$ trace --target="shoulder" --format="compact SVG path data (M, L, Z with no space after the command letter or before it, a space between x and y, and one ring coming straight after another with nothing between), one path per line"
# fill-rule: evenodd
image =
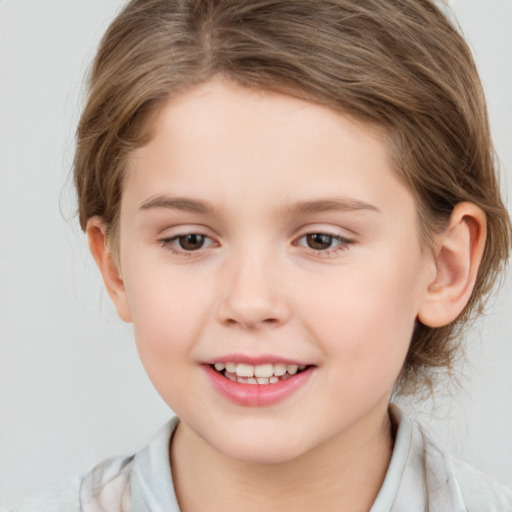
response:
M169 441L179 422L178 417L174 417L161 428L145 446L134 455L111 458L97 464L84 475L64 481L48 488L17 506L1 512L101 512L105 511L128 512L133 508L137 510L146 510L142 504L153 498L153 494L158 497L160 486L165 485L165 498L172 501L173 487L167 449ZM178 510L178 506L170 502L161 510Z
M119 457L105 460L97 465L88 473L83 477L80 488L80 504L84 512L95 512L98 510L111 510L114 508L120 512L129 512L131 507L131 480L134 456L128 457Z
M457 459L453 459L453 465L456 478L468 512L508 512L512 511L512 488L496 481L484 473L470 465Z
M460 500L464 504L466 512L512 512L512 488L497 481L471 465L447 454L444 450L434 444L428 436L424 434L425 458L430 481L435 481L438 485L438 490L440 485L451 487L451 492L458 495Z
M418 422L407 417L401 410L395 406L390 409L392 420L396 428L395 446L386 479L391 476L387 492L393 497L391 511L396 512L423 510L461 512L512 512L512 489L496 481L470 465L452 457L435 443L429 434ZM396 482L400 482L395 492ZM385 480L383 488L389 483Z
M130 478L133 456L108 459L94 466L85 476L68 479L47 488L15 507L7 510L6 512L95 512L106 510L112 510L112 506L120 512L128 512L130 508Z

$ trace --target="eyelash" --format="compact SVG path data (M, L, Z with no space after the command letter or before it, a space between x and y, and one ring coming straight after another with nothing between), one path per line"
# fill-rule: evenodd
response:
M294 245L307 248L310 252L317 256L324 257L330 257L348 249L354 242L339 235L321 231L307 233L298 238ZM206 247L217 245L210 237L201 233L196 233L192 232L190 233L180 234L172 237L159 240L159 242L163 248L172 254L187 257L191 257ZM306 239L311 236L318 236L329 237L329 243L338 242L338 245L324 249L314 249L309 246L300 244L300 240ZM177 249L177 245L181 239L184 239L191 236L201 237L205 240L209 240L212 242L206 246L203 245L197 249L193 250L188 250L183 248Z

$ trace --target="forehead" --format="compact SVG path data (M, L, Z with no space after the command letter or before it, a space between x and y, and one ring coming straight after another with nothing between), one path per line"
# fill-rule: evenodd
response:
M225 208L231 203L242 200L245 208L257 209L273 201L280 204L341 196L378 207L387 202L410 203L412 198L399 182L391 168L386 135L374 126L353 119L327 107L279 93L246 88L226 80L216 79L192 89L172 99L162 107L155 119L152 141L133 153L127 172L125 194L141 202L162 194L201 198Z

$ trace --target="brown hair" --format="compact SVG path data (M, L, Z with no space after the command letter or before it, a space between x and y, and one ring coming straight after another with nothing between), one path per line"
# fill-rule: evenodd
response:
M434 233L441 231L456 203L469 200L482 208L487 216L487 244L474 291L463 313L454 323L437 329L417 324L399 382L402 392L419 390L418 385L431 384L432 369L452 367L459 331L473 313L481 312L485 295L489 292L508 257L512 240L510 219L500 199L484 97L472 55L464 39L431 0L132 0L111 24L100 45L89 79L88 100L78 128L74 168L81 227L85 229L89 217L102 216L110 236L115 238L126 162L130 152L150 141L149 119L167 99L218 74L245 86L282 92L324 105L382 127L388 135L395 171L416 197L421 237L427 244Z

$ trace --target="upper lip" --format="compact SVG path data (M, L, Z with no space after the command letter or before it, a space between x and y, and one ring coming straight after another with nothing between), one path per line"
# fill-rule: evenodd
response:
M237 364L246 364L256 366L266 364L272 364L283 363L289 365L305 366L309 364L306 362L276 355L264 355L252 356L241 354L228 354L209 359L203 364L212 365L219 362L225 363L230 362Z

